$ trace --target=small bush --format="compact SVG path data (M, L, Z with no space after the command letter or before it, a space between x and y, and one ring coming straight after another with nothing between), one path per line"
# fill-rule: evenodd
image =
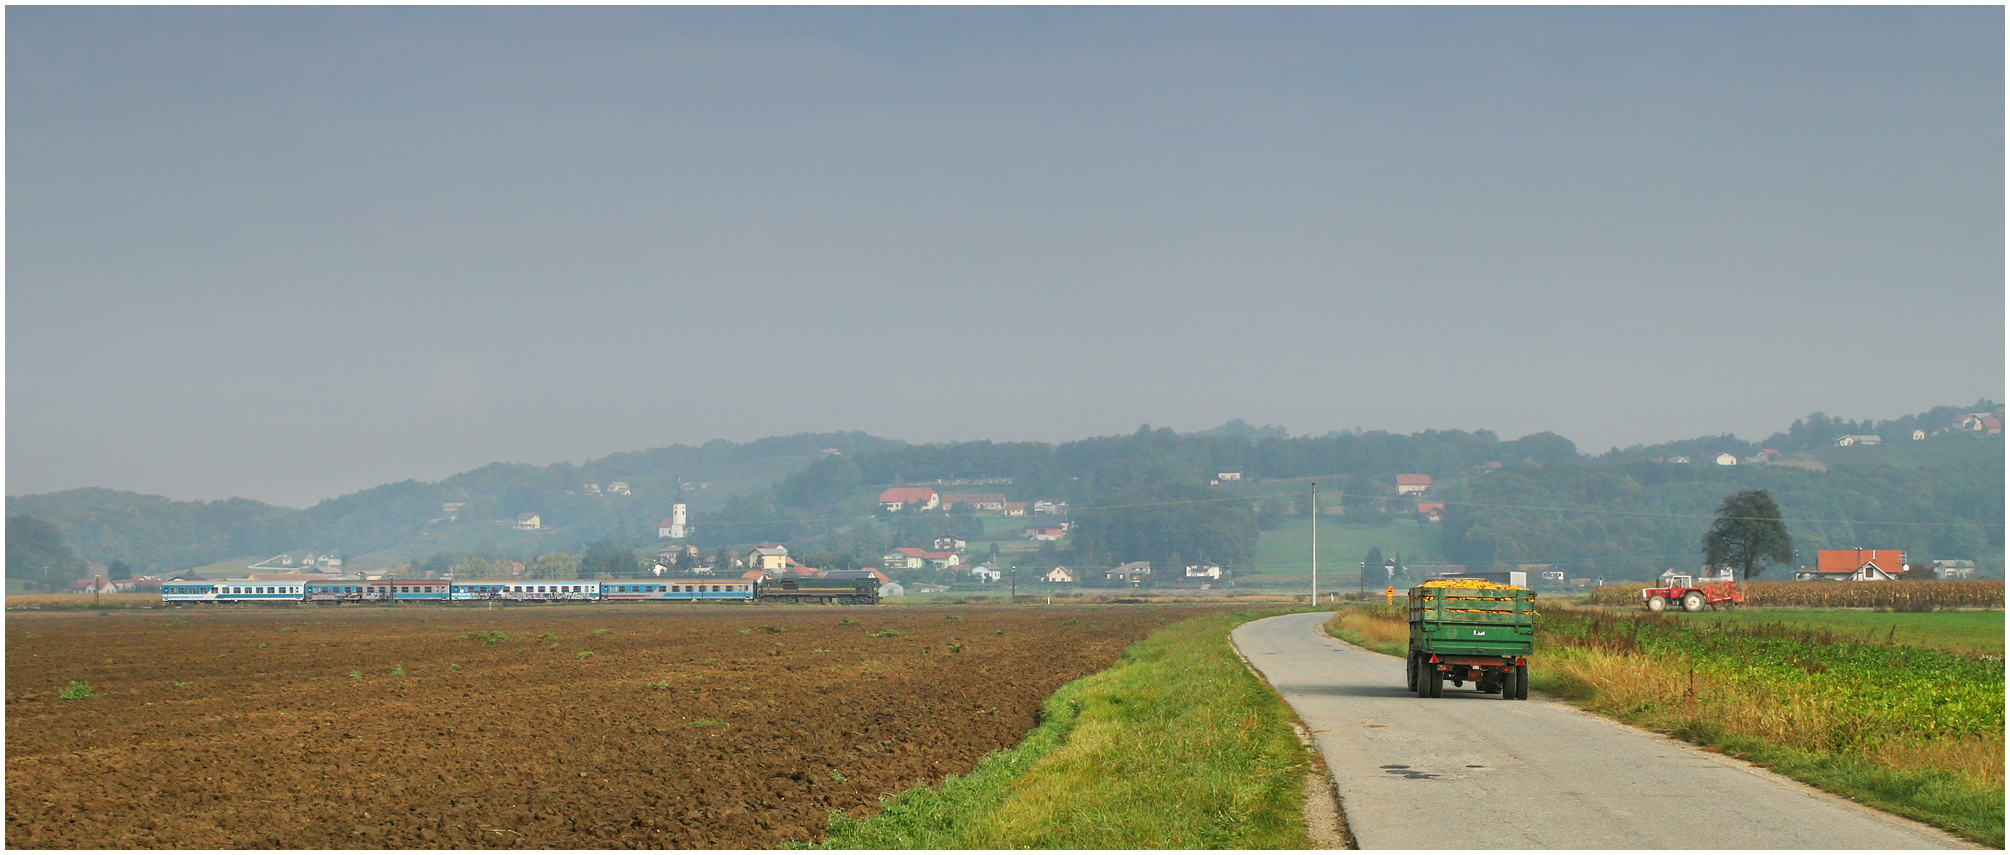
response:
M602 628L601 629L597 629L587 634L589 638L602 636L608 634L609 630Z
M954 653L960 653L965 649L964 645L959 643L951 642L947 646L949 652Z
M365 677L363 673L359 670L352 670L348 676L350 679L362 681Z
M279 630L280 634L289 633L296 631L293 627L284 627Z
M959 621L963 620L962 616L958 615L946 615L945 620Z
M462 667L457 663L450 663L447 667L451 670L458 670Z
M910 634L897 629L889 628L878 632L870 634L870 637L883 638L904 637Z
M689 726L697 728L722 727L729 727L730 725L727 720L716 718L711 719L702 719L689 722Z
M847 776L835 769L830 769L830 777L836 782L842 783L848 780Z
M401 665L397 665L390 671L390 676L399 677L405 676L405 672Z
M173 686L178 689L185 688L191 685L191 682L183 681L178 681L173 683Z
M594 655L594 652L590 650L581 650L576 653L576 659L582 663Z
M651 689L668 689L670 685L669 680L663 680L647 684L647 687Z
M65 689L60 693L59 698L65 700L79 700L88 699L98 696L86 682L71 681Z
M855 625L859 622L853 618L846 618L840 621L839 626L848 626Z
M478 640L485 644L495 644L509 641L510 637L505 633L498 631L478 631L461 636L456 640Z

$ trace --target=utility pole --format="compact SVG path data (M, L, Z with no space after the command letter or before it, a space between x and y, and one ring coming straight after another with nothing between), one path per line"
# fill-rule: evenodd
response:
M1011 586L1010 603L1016 605L1017 571L1016 563L1011 570Z
M1316 481L1312 481L1311 486L1311 569L1312 573L1311 588L1311 599L1313 606L1317 605L1318 585L1318 497Z

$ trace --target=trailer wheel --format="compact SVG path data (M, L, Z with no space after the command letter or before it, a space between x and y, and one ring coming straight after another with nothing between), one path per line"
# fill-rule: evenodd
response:
M1443 672L1434 667L1428 668L1423 681L1424 685L1425 697L1434 698L1442 698L1444 689L1444 676Z
M1411 654L1406 660L1406 689L1410 691L1416 691L1417 687L1418 661L1416 654Z
M1649 611L1657 613L1665 611L1667 605L1667 601L1665 597L1657 594L1650 597L1646 602L1646 606Z
M1683 595L1682 604L1684 611L1694 613L1702 611L1704 606L1705 600L1704 596L1701 592L1691 591Z
M1527 665L1515 666L1516 677L1515 684L1515 699L1524 701L1528 699L1529 687L1529 674Z

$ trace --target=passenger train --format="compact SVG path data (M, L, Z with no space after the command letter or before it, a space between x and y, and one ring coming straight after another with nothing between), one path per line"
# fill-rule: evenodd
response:
M810 603L879 604L878 579L866 571L833 571L822 578L762 580L737 579L709 580L618 579L614 580L352 580L283 581L235 580L168 582L160 588L164 604L285 602L319 604L403 602L566 602L667 601L671 602L760 601Z

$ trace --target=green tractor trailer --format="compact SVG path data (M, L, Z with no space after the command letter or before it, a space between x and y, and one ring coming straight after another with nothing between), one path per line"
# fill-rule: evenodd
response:
M1480 693L1497 693L1507 700L1526 700L1528 691L1528 658L1534 647L1535 592L1525 588L1468 580L1438 580L1409 590L1409 649L1407 673L1410 690L1425 698L1442 697L1446 681L1458 688L1469 680Z

